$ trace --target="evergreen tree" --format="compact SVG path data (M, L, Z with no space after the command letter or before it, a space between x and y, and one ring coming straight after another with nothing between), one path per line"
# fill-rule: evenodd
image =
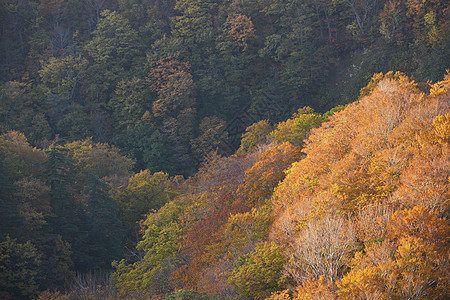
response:
M80 203L76 201L75 179L73 163L69 158L67 154L67 149L59 145L52 145L46 152L48 159L45 164L47 168L46 173L46 184L51 187L50 194L50 203L52 210L52 215L49 219L49 230L51 233L61 235L63 240L69 242L72 246L74 263L77 270L83 269L84 265L86 248L85 242L87 233L83 231L81 226L82 222L82 215L83 211Z
M98 176L91 175L84 191L87 197L87 226L89 230L87 243L88 247L87 252L89 260L89 269L98 268L109 268L112 261L120 258L122 254L121 247L121 240L125 233L123 225L117 216L117 212L118 204L109 194L110 187L104 182L99 179Z
M17 217L17 205L13 199L13 195L15 188L8 175L8 173L4 165L4 153L0 151L0 240L4 240L4 239L8 233L13 234L17 229L19 221Z

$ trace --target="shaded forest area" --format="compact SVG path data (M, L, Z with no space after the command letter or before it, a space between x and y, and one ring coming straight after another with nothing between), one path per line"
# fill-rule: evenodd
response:
M95 0L40 0L2 0L0 8L1 31L0 56L0 130L4 133L11 129L23 132L33 146L45 148L58 139L71 142L92 137L93 141L115 145L121 153L134 160L133 170L167 171L171 174L192 175L198 168L204 155L217 148L221 154L232 154L239 146L240 135L251 123L266 119L273 123L287 119L301 107L308 106L322 113L335 106L352 102L375 72L403 71L420 82L441 80L450 61L449 47L450 43L448 1L383 0L297 0L289 1L261 0L255 1Z
M233 1L85 0L1 0L0 13L0 295L1 299L318 299L444 299L449 296L449 208L450 76L444 70L450 67L450 21L448 1L380 0Z

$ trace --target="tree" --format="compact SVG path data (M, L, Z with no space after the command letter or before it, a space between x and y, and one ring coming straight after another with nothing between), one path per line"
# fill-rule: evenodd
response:
M25 136L21 133L14 131L0 135L0 168L2 171L0 177L0 202L1 200L0 213L2 216L2 226L1 234L3 239L7 233L14 237L29 233L23 230L29 220L28 225L42 225L43 217L40 213L48 213L48 204L45 198L45 192L46 188L42 184L38 184L40 187L35 190L36 195L31 191L32 196L36 201L33 205L26 200L22 198L21 182L31 177L35 176L43 171L42 164L46 159L45 154L41 151L30 146ZM43 189L43 200L39 194Z
M86 49L94 60L98 63L113 66L121 67L127 70L132 66L132 62L139 52L139 44L136 31L131 28L128 21L121 16L116 12L108 10L103 10L101 13L101 18L98 23L96 28L93 33L93 39L87 44ZM117 59L113 64L112 60L113 58ZM113 69L108 70L113 72Z
M211 38L211 30L214 13L213 13L217 5L213 2L208 0L195 0L183 1L177 0L174 9L180 12L181 14L172 18L172 34L177 37L182 37L187 38L194 37L196 41L200 43Z
M52 233L61 235L63 240L67 241L71 244L74 255L73 257L75 265L75 269L83 269L83 265L85 245L85 237L82 231L82 223L83 207L77 199L79 194L76 188L73 162L68 156L67 149L59 145L52 145L46 152L48 160L45 163L46 169L45 174L46 183L50 188L50 205L53 210L48 222Z
M44 64L39 72L42 86L45 90L45 93L59 94L63 95L72 102L76 101L80 103L79 86L88 65L88 61L81 56L69 55L61 58L52 57Z
M11 234L15 232L19 226L20 222L18 218L18 211L17 204L14 200L13 196L15 189L15 187L5 167L4 157L5 155L2 150L0 160L0 217L1 215L0 222L1 226L0 237L2 241L6 237L8 233ZM0 142L0 146L2 146L1 141Z
M130 72L133 68L141 50L137 32L130 26L128 21L116 12L108 10L103 10L100 14L101 18L99 20L95 30L92 32L93 38L86 44L85 49L94 62L88 67L87 75L86 88L87 96L91 103L106 103L115 88L117 83L130 77Z
M199 136L191 140L191 145L193 150L198 156L201 159L211 152L216 151L222 154L226 153L227 147L229 140L228 133L226 130L226 123L221 119L215 116L211 117L205 117L201 122L199 128L200 132Z
M0 129L2 133L12 130L28 131L34 114L32 106L34 101L29 84L16 81L8 81L10 82L1 83L0 88Z
M280 290L285 286L286 280L282 275L283 268L286 260L282 254L282 246L272 243L262 243L256 247L255 251L247 255L240 257L235 263L235 269L232 271L228 280L234 285L241 296L245 299L262 299L268 296L273 292Z
M146 111L151 110L151 96L145 84L144 80L138 78L134 78L128 81L123 80L118 83L114 94L111 98L109 105L113 110L114 122L115 127L120 130L131 130L141 119Z
M355 232L351 222L340 216L335 216L328 214L323 217L316 220L309 221L305 228L299 232L298 236L292 240L289 251L290 263L286 269L297 282L300 282L307 278L319 278L322 274L330 284L335 284L339 276L350 257L350 255L355 246Z
M272 129L271 126L267 120L262 120L246 128L245 133L242 135L240 148L235 152L239 154L248 153L255 151L258 145L265 144L268 140L268 136Z
M51 213L51 209L49 196L50 188L44 184L41 180L34 177L25 177L15 182L16 189L15 198L16 196L18 207L18 216L23 222L24 235L25 235L29 238L33 237L36 233L41 231L42 227L46 225Z
M409 298L432 299L444 297L448 294L445 288L447 280L447 276L444 270L448 269L448 255L449 251L448 242L449 227L447 222L438 216L436 212L422 206L416 206L411 209L398 210L392 216L392 220L389 226L385 240L373 243L366 243L364 251L358 252L351 263L352 270L344 276L338 284L340 296L348 298L376 297L384 299L391 298Z
M65 114L60 119L56 120L56 129L59 134L64 138L68 140L76 140L85 139L92 135L92 132L89 127L89 116L81 105L74 104L64 108L62 114Z
M308 107L305 107L300 109L289 119L287 121L278 123L275 129L269 134L272 138L279 142L283 142L287 141L294 145L298 146L302 146L304 142L308 137L311 130L313 128L319 127L326 118L314 112L314 110Z
M218 46L222 51L226 50L236 54L239 50L244 51L248 50L249 43L256 38L255 29L253 24L251 20L248 16L240 14L235 15L229 15L225 27L226 29L220 37L223 41L220 42Z
M46 117L43 113L37 113L39 114L35 114L31 122L32 122L32 126L30 130L29 137L30 142L35 145L41 145L50 140L52 136L52 129Z
M190 290L180 289L165 297L165 299L170 300L200 300L215 299L212 297L208 297L207 294L198 292L193 290Z
M119 204L120 208L120 218L133 238L138 235L139 222L144 219L146 215L153 211L159 210L162 206L173 199L176 194L175 190L171 190L169 177L167 173L160 172L152 173L147 169L136 174L130 178L126 187L118 190L115 194L115 198Z
M176 53L156 61L156 67L149 74L147 81L151 89L158 94L158 100L153 105L153 114L157 117L162 117L175 116L181 111L193 106L195 103L194 95L195 87L192 76L190 73L190 65L179 60L180 54Z
M119 148L121 153L127 157L133 159L135 172L147 169L153 172L164 171L174 175L179 170L175 164L176 160L172 149L170 148L168 138L163 135L159 130L145 124L139 124L134 127L129 129L124 133L116 135L113 140L113 144Z
M349 29L354 36L361 38L366 34L367 28L366 30L367 25L372 17L377 14L379 8L378 4L376 0L365 0L361 1L353 0L347 0L343 2L350 8L354 15L354 22L346 27Z
M92 175L86 183L85 192L87 199L87 214L88 230L87 242L90 246L85 250L87 258L83 263L85 270L89 269L91 270L96 268L103 269L109 269L112 261L118 259L122 256L121 244L123 236L125 232L122 224L117 216L118 204L109 194L110 187L106 183L101 181L98 176Z
M194 119L196 114L195 87L189 64L179 61L179 52L168 56L157 61L155 67L149 74L147 81L151 89L158 94L158 98L153 104L152 112L158 123L157 127L161 132L172 143L172 147L178 159L179 171L183 173L190 172L193 164L190 157L190 141L193 137L194 132Z
M314 278L310 278L305 281L299 286L297 286L297 294L294 300L299 300L322 299L336 299L336 294L335 294L333 285L326 281L325 276L321 275L318 279Z
M165 204L158 212L150 213L142 224L143 226L143 240L138 244L137 248L144 255L132 258L128 261L124 259L113 264L116 270L113 275L117 283L121 295L129 295L141 291L151 295L157 295L163 293L171 292L173 287L169 279L172 273L180 264L180 257L178 252L180 239L185 230L182 224L181 216L186 205L181 198Z
M246 171L244 181L239 187L237 191L237 194L245 198L246 204L249 207L255 207L262 204L271 197L276 186L284 179L286 170L290 168L291 164L297 161L301 158L301 153L299 147L292 146L289 142L286 142L278 145L274 143L268 146L268 148L251 168Z
M132 160L120 154L118 149L105 143L96 143L90 138L84 140L68 143L64 146L69 156L73 163L73 170L80 184L87 182L92 174L97 176L100 178L110 178L115 176L122 177L128 177L132 168Z
M69 242L62 240L61 235L50 234L41 231L40 234L32 238L31 241L41 256L41 264L39 268L39 290L48 289L65 289L70 285L75 273L73 269L74 265L72 258L73 253Z
M41 264L41 256L37 251L35 246L29 241L25 243L20 243L15 239L11 239L8 235L5 241L0 243L0 284L1 290L0 295L5 299L24 299L36 296L39 286L38 282L39 278L39 268Z
M256 247L268 239L269 228L271 224L271 209L266 206L263 206L250 212L230 214L226 223L221 226L217 232L213 233L213 237L202 256L203 270L198 285L200 289L211 294L224 295L232 295L236 293L234 286L228 281L230 274L235 267L234 263L243 255L248 255L255 251Z

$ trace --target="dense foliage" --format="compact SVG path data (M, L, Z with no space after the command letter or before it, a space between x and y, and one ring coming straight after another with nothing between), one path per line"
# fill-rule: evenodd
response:
M46 147L56 138L74 141L92 137L93 141L116 145L122 154L135 160L134 172L146 169L190 176L199 167L204 155L217 148L221 154L232 154L238 148L240 135L247 126L262 120L278 122L286 119L300 107L309 106L320 112L351 102L375 72L399 70L412 75L420 82L441 80L450 59L448 48L450 41L449 9L447 1L384 0L288 1L263 0L251 1L169 0L75 0L67 1L3 0L0 6L1 33L0 50L0 130L4 133L11 129L23 132L33 146Z
M213 295L218 298L259 299L282 297L300 299L402 299L416 297L422 299L443 299L448 297L449 240L450 226L447 220L449 212L449 130L450 76L433 85L419 85L402 73L377 74L363 91L360 100L335 113L317 114L306 108L286 122L279 123L253 151L224 158L210 157L207 164L189 181L190 190L149 216L143 224L144 237L140 245L146 256L135 262L120 261L114 274L122 296L140 292L149 295L166 294L181 287ZM303 148L285 143L269 142L275 137L282 140L292 137L292 132L310 132ZM319 127L311 130L310 123L297 120L311 120L311 114L326 121ZM264 125L249 127L245 137L249 137ZM157 273L141 266L163 264ZM293 138L298 145L304 141ZM157 287L147 285L161 282Z
M448 1L384 0L251 0L69 0L2 0L0 10L0 299L149 299L444 299L450 296L449 262L450 76L445 69L450 67L450 21Z

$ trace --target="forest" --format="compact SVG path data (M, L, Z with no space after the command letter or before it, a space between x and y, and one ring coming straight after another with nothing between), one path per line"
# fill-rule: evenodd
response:
M450 108L450 6L446 0L0 0L0 298L50 300L85 299L437 299L450 299Z

